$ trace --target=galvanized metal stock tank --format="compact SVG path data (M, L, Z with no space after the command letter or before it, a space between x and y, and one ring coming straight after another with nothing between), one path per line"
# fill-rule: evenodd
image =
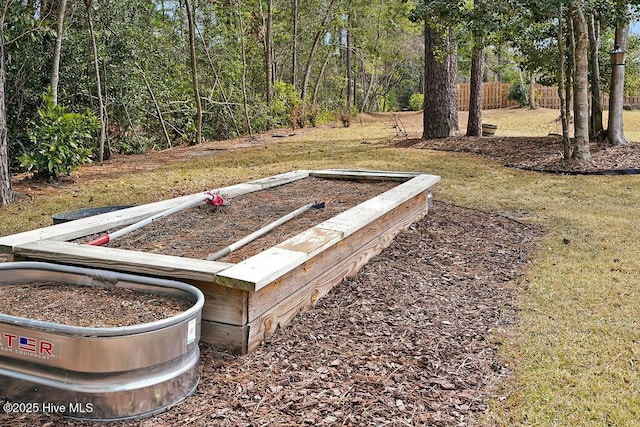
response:
M200 322L204 296L197 288L180 282L100 270L34 262L0 263L0 286L41 282L52 282L85 286L120 287L186 299L193 303L189 309L175 316L154 322L124 327L101 328L77 327L2 314L2 305L0 301L0 397L8 402L25 402L31 405L32 412L59 412L69 417L96 420L114 420L139 418L160 412L175 404L194 391L199 381L199 354Z

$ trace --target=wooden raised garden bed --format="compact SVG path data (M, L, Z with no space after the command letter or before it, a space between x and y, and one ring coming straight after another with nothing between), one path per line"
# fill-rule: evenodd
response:
M344 278L354 274L372 257L386 248L397 233L427 214L432 188L439 180L438 176L416 173L350 170L300 170L214 190L229 199L229 206L214 209L204 204L163 219L106 246L91 246L83 244L102 233L109 232L184 203L191 195L117 211L0 238L0 251L14 254L16 260L41 260L178 279L196 286L206 295L202 316L202 340L241 354L250 352L279 327L288 324L297 312L311 306ZM216 261L205 261L206 255L258 228L253 224L244 226L242 221L264 216L263 222L270 222L300 203L296 198L322 201L326 197L326 210L308 213L242 249ZM174 234L177 239L166 243L167 234ZM320 194L313 194L313 187L321 188Z

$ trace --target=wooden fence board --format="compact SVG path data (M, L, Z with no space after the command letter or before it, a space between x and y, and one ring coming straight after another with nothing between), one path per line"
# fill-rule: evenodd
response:
M483 85L483 110L506 108L518 106L518 102L507 100L510 87L510 83L490 82L485 82ZM543 108L560 109L560 101L556 87L549 87L536 84L535 87L537 106ZM470 87L468 83L462 83L457 85L457 101L458 111L468 111L470 95ZM640 96L633 94L626 94L624 104L636 108L640 108ZM603 109L608 110L609 97L604 93L602 101Z

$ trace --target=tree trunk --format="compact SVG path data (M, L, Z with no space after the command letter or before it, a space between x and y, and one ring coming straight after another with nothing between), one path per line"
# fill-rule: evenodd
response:
M319 47L320 42L323 38L326 32L326 28L334 5L336 0L331 0L325 11L320 24L314 36L313 42L310 51L308 60L305 69L305 75L304 73L301 96L303 104L307 103L307 99L308 88L311 76L311 72L315 56Z
M185 6L187 14L190 58L192 77L192 83L194 94L194 98L196 106L196 115L195 119L196 129L196 135L195 144L200 144L202 141L202 119L203 115L202 108L201 99L199 91L199 87L197 71L196 44L195 39L195 26L193 12L190 0L185 0Z
M529 108L533 110L537 109L537 104L535 92L535 76L533 72L529 72Z
M376 77L376 68L375 63L370 77L369 82L366 83L363 98L358 112L363 113L372 91Z
M589 24L590 55L591 69L591 104L590 131L591 139L596 139L603 134L603 112L602 101L600 91L600 74L598 56L600 45L600 24L597 20L594 14L591 14Z
M451 83L452 79L451 73L453 73L453 81L455 81L455 68L457 64L453 59L451 52L442 60L436 56L435 51L442 50L442 46L450 46L450 42L436 29L431 27L426 19L424 24L425 30L425 96L423 116L423 132L422 139L437 138L445 138L451 136L457 127L457 111L455 111L455 121L452 116L452 106L455 102L455 92Z
M347 78L346 101L346 108L349 109L351 108L352 100L352 54L351 45L352 37L350 28L348 27L346 37L346 63L347 73L346 80ZM348 21L350 24L351 20L349 17Z
M560 111L562 127L562 142L564 157L568 159L570 156L570 145L569 122L567 115L567 104L565 86L566 86L565 67L565 45L564 22L565 19L563 11L564 7L561 3L558 10L558 23L559 21L557 38L558 48L558 73L557 78L558 82L558 95L560 103Z
M246 51L245 40L244 20L242 16L242 2L238 1L234 3L237 9L239 25L241 49L242 69L242 81L241 81L243 97L243 111L248 134L252 135L253 133L249 111L247 87L247 68L248 68Z
M568 71L566 75L565 91L566 107L566 115L569 125L573 120L573 105L574 101L573 82L575 74L575 46L574 25L568 10L568 5L567 8L567 25L568 29L567 34L567 39L569 47L567 50L567 54L569 62L568 66ZM565 159L570 159L572 155L573 149L571 140L569 140L569 146L564 150Z
M53 63L50 83L53 99L52 99L54 107L58 102L59 71L64 25L64 18L66 10L66 4L67 0L60 0L57 27L55 48L53 54Z
M316 81L314 85L312 98L311 105L317 105L317 97L319 92L320 84L322 80L325 71L331 57L331 50L328 50L325 59L316 79Z
M0 19L0 206L5 206L13 201L13 197L8 154L8 141L7 114L5 100L5 87L6 81L5 58L4 20L6 15L7 5L1 12Z
M503 73L504 61L504 49L503 44L499 44L497 48L498 50L498 65L499 65L496 78L498 82L502 83L504 79Z
M298 4L298 0L292 0L292 58L291 81L292 86L297 89L298 60L298 21L299 15Z
M271 112L273 97L273 40L273 0L267 0L267 7L266 18L264 23L265 27L264 47L265 65L266 100L268 110Z
M470 79L470 88L469 111L466 136L482 136L482 104L483 100L482 91L482 80L484 53L482 46L483 43L480 37L476 37L474 41L473 53L472 57Z
M105 158L106 125L106 115L102 91L102 86L100 74L97 44L93 25L92 8L92 0L85 0L85 4L87 11L87 17L93 52L93 59L96 78L97 93L99 113L99 119L101 124L99 146L99 162L103 162ZM107 153L107 159L110 153Z
M163 118L162 112L151 86L147 78L146 74L142 68L138 63L135 63L141 74L154 106L164 134L166 143L168 148L172 145L165 122Z
M624 84L625 64L617 65L612 64L612 73L609 104L609 113L608 122L607 139L611 144L616 145L626 144L627 140L624 134L623 118L624 90ZM626 51L629 28L628 24L621 27L617 27L615 33L615 45Z
M457 97L457 78L458 62L457 43L455 33L453 29L449 28L447 32L446 45L449 52L446 63L447 67L448 83L448 88L449 94L448 98L449 102L448 121L451 127L452 131L459 131Z
M201 32L197 32L202 42L203 48L208 60L209 64L214 75L214 87L218 86L219 90L224 102L223 106L234 126L235 131L237 136L241 135L237 121L235 117L234 112L230 105L230 102L220 78L218 71L213 61L208 47L206 41L203 36Z
M592 162L589 145L589 125L588 84L588 34L587 23L582 6L582 2L578 0L572 0L570 4L570 14L573 21L573 25L575 34L575 44L574 59L575 65L574 88L574 137L573 150L571 158L579 161Z

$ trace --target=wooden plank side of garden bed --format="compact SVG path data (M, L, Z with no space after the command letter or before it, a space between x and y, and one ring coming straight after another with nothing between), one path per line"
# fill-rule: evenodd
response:
M0 253L11 253L15 247L29 243L42 240L70 241L90 235L104 232L110 229L117 229L134 223L179 205L191 199L195 199L199 194L194 194L156 202L80 219L8 236L0 237ZM218 188L212 191L230 198L304 179L309 176L309 170L299 170L229 186Z
M223 323L201 320L201 329L200 340L213 345L218 348L226 350L235 355L246 354L249 352L248 345L249 325L240 326L234 325L228 325Z
M141 220L187 201L191 195L177 198L133 207L85 218L2 237L0 237L0 252L11 253L14 247L40 240L72 240L113 228L122 227Z
M205 320L239 326L248 324L248 291L225 287L216 284L211 281L201 281L187 280L188 283L194 285L202 291L205 297L205 303L202 310L202 319Z
M357 231L365 225L374 222L380 217L408 200L426 192L441 179L439 176L427 175L420 175L358 205L319 224L323 228L330 229L341 232L345 237Z
M373 180L396 181L406 181L422 174L418 172L405 172L389 171L367 170L343 169L325 169L323 170L312 170L309 175L313 177L341 179L362 180Z
M218 275L216 280L220 285L256 291L268 285L282 275L296 268L316 254L289 249L296 246L288 246L291 239L285 242L236 264ZM344 238L389 212L408 200L426 191L441 179L437 176L427 175L419 175L334 217L318 225L322 230L332 230L340 234Z
M201 340L236 354L246 354L256 349L260 343L273 334L280 327L284 327L292 321L296 314L315 305L317 301L328 293L331 289L345 278L355 275L372 257L378 254L391 243L396 234L424 216L427 212L424 206L424 199L415 204L413 200L405 203L413 205L413 209L408 207L403 218L390 228L383 228L382 233L374 237L366 244L357 250L345 246L345 250L348 254L336 264L305 284L296 286L296 291L280 300L272 307L245 325L231 325L214 321L206 320L203 312ZM269 299L272 301L282 297L272 292ZM204 289L197 284L208 298L206 290L212 284L204 284ZM263 297L263 303L269 304Z
M255 350L260 343L276 332L279 327L284 327L292 321L296 314L313 306L335 286L342 282L345 277L352 277L373 257L378 254L391 243L393 239L398 233L423 217L427 213L426 209L413 209L407 212L402 221L389 228L385 228L382 233L357 250L344 257L336 264L302 286L296 286L297 290L292 294L282 298L279 302L249 323L249 331L247 347L248 352ZM274 293L271 297L276 299L281 298Z
M212 191L225 197L231 198L240 196L254 192L263 190L290 183L309 177L309 170L297 170L268 177L267 177L229 186L218 188Z
M217 273L233 265L228 263L202 260L113 248L84 245L74 243L45 240L21 245L14 248L14 254L25 259L44 260L60 263L107 269L187 280L193 280L212 281Z
M407 201L392 211L388 212L377 220L368 224L332 246L326 250L311 258L297 268L278 278L269 285L249 294L249 323L261 316L307 284L326 274L332 276L334 270L339 271L339 265L347 266L354 262L354 267L349 267L349 271L356 271L372 256L380 252L382 247L370 243L390 233L394 236L400 230L407 227L418 219L423 217L427 212L426 194L422 193Z
M310 171L308 170L297 170L255 180L247 182L250 184L259 185L262 189L266 189L282 185L296 181L302 179L309 177Z

